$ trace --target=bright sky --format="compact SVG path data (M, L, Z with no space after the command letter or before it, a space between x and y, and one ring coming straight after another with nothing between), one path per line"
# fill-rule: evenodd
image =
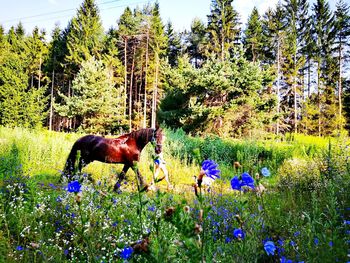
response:
M19 21L22 21L27 33L31 32L35 25L41 29L45 29L50 36L56 22L58 22L61 28L65 28L68 22L76 13L83 0L0 0L1 5L0 14L0 23L7 30L13 25L17 25ZM161 15L164 23L170 20L176 30L180 30L189 29L192 21L195 17L200 18L203 22L207 23L207 16L210 12L210 6L211 0L159 0ZM133 9L137 6L141 7L149 2L154 4L154 0L96 0L100 10L104 28L106 30L112 26L116 27L116 22L127 5ZM234 0L233 5L241 17L241 21L245 24L250 13L255 5L258 9L261 15L270 7L275 7L278 0ZM328 0L333 8L336 0Z

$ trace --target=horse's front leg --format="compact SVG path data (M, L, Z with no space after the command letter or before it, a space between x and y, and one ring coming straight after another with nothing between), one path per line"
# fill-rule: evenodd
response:
M133 167L132 168L134 171L137 177L138 185L138 189L139 191L146 190L147 190L147 186L148 187L145 183L143 178L139 170L138 166L138 162L134 161L133 163Z
M125 178L126 180L126 174L128 170L130 167L130 166L125 164L121 172L118 176L118 180L115 185L114 187L114 191L120 190L119 189L121 185L121 183Z

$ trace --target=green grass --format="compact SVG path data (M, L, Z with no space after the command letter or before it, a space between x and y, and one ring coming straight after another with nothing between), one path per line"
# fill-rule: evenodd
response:
M160 191L139 193L136 189L134 172L128 172L127 184L122 184L122 194L111 191L117 173L121 170L121 165L113 165L94 162L85 168L84 172L93 175L94 183L84 179L81 195L67 192L64 184L58 183L66 158L74 141L82 135L20 129L0 128L0 262L123 262L120 255L124 247L134 247L130 262L280 262L283 257L298 262L348 262L350 207L350 157L349 142L347 138L332 139L308 137L300 135L287 136L283 141L261 141L223 140L217 137L199 138L189 137L181 131L165 130L167 138L164 147L164 155L174 188L169 192L165 191L165 182L160 182ZM201 161L208 158L212 159L219 163L221 175L209 192L203 188L199 196L195 196L192 186L194 176L199 174ZM230 187L230 179L246 170L256 178L255 185L262 184L267 190L262 193L252 191L244 192L233 191ZM149 182L151 178L152 148L150 144L142 154L139 169ZM263 245L267 240L273 241L277 248L273 256L266 254ZM268 167L272 173L271 177L263 178L259 175L261 167ZM244 239L234 238L234 229L242 229L245 234ZM233 165L236 160L243 166L234 170Z

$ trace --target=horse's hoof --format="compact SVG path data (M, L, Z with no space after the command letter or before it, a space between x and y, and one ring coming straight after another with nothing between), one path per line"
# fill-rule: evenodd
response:
M113 191L116 192L119 190L121 185L119 184L121 183L116 183L114 186Z
M149 185L147 184L143 185L141 185L140 188L140 192L147 192L149 189Z
M155 185L153 184L150 186L149 186L148 190L152 191L156 191L157 189Z
M161 176L163 177L157 178L155 180L156 183L160 182L165 179L165 176Z

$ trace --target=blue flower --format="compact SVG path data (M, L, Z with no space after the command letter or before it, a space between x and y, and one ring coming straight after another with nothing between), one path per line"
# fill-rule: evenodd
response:
M221 177L218 175L220 174L220 170L217 169L218 165L214 161L210 160L206 160L202 162L202 167L201 167L203 171L206 175L214 180Z
M296 231L294 234L294 237L296 237L300 235L300 231Z
M148 206L148 211L154 212L156 208L155 206Z
M265 177L268 177L272 174L271 173L267 167L263 167L261 170L262 175Z
M285 258L287 257L282 256L281 259L281 263L293 263L293 261L289 259Z
M232 178L231 181L231 186L233 190L241 190L241 184L239 178L236 176Z
M242 239L244 239L245 235L246 234L242 231L244 230L238 229L234 229L234 230L233 234L235 238Z
M68 183L66 190L69 192L73 193L77 193L80 192L81 186L79 182L78 181L75 181Z
M241 176L241 180L236 176L231 179L231 186L233 190L242 190L242 187L246 186L251 188L254 189L254 179L246 172L244 172Z
M19 245L19 246L16 247L16 250L21 251L24 249L23 247Z
M242 188L243 186L247 186L253 189L254 189L254 180L249 174L245 172L245 174L244 172L241 176L242 179L240 180L242 181L241 184Z
M130 258L131 258L133 252L133 248L131 247L123 247L125 248L121 251L120 256L122 259L126 260Z
M275 244L271 241L266 241L264 244L264 250L266 251L267 255L274 255L274 253L276 249Z
M314 243L316 246L320 243L319 242L318 238L314 238Z

